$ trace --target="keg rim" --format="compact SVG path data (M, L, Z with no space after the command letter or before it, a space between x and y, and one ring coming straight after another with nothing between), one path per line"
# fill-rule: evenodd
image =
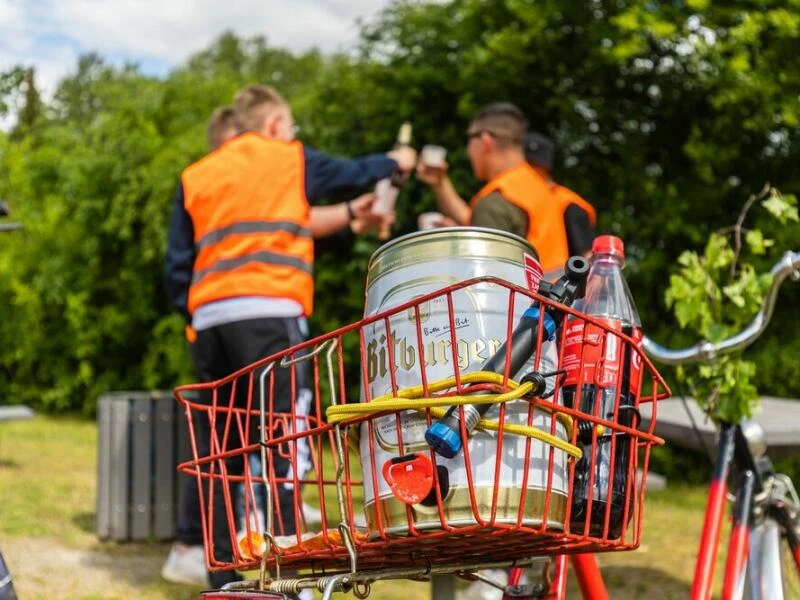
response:
M465 226L456 226L454 227L447 227L418 231L401 236L386 243L374 251L370 258L368 269L384 253L392 250L397 246L410 240L430 236L438 237L445 233L462 234L472 233L487 234L498 237L507 238L511 240L522 244L533 253L534 258L539 262L539 254L528 240L517 235L503 230L485 227Z

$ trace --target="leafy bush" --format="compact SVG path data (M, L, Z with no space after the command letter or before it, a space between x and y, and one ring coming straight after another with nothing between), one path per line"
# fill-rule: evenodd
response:
M692 251L684 251L678 258L679 270L670 277L670 285L665 294L667 305L672 308L681 328L688 329L700 339L713 343L719 343L739 333L751 320L759 310L773 279L770 271L759 272L755 266L746 260L745 250L756 256L766 256L775 243L773 239L765 237L760 228L744 228L745 220L756 201L782 225L799 220L794 196L782 196L776 189L766 186L760 194L751 196L740 213L735 225L711 234L702 255ZM742 358L742 350L698 365L680 366L677 370L678 379L688 382L696 399L714 420L735 423L750 417L758 405L758 393L753 381L757 366L753 362Z
M396 2L364 27L356 54L345 56L296 55L270 47L260 38L241 40L228 33L161 80L145 76L134 66L113 68L94 55L82 58L75 73L61 83L53 99L40 104L23 71L15 70L0 81L0 112L17 111L19 127L0 139L0 197L8 198L27 227L23 234L0 238L0 387L4 400L27 402L43 409L93 412L96 397L106 389L168 387L190 378L179 319L168 313L160 286L171 194L181 169L204 153L204 125L214 107L229 102L238 86L255 81L276 85L291 101L305 141L328 151L351 155L388 149L399 124L409 118L415 125L415 144L438 143L448 148L454 181L465 198L478 189L466 163L463 134L471 114L485 102L503 99L519 104L534 128L553 137L559 151L555 175L598 207L601 230L623 236L629 251L629 279L648 333L669 346L693 343L692 334L678 331L662 302L669 268L683 250L700 248L711 231L728 223L741 201L768 180L789 194L799 188L800 63L795 58L800 25L789 0L776 0L767 7L737 3L618 3L499 0L451 0L447 2ZM344 270L340 257L319 260L315 332L357 319L362 311L365 264L377 241L360 240ZM758 368L755 380L766 393L790 395L800 390L800 372L793 368L800 328L792 307L800 298L796 287L783 293L775 318L780 323L750 355ZM434 207L430 191L412 182L399 205L398 233L412 230L418 213ZM797 243L796 227L773 237L775 251Z

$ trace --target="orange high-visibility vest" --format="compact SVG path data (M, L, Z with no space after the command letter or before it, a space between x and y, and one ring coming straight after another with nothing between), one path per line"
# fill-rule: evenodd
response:
M266 139L256 133L246 133L230 141L186 169L182 175L185 208L192 220L196 255L187 307L191 314L201 305L228 298L251 296L292 299L301 305L306 316L311 314L313 306L313 242L309 229L309 204L305 195L304 157L301 143Z
M569 256L568 242L564 219L564 214L568 206L573 203L578 205L587 212L592 223L597 222L594 207L570 190L546 179L526 162L518 166L504 172L493 179L477 193L470 203L473 209L485 197L498 191L504 198L526 212L528 217L528 227L526 238L532 244L539 254L539 260L545 273L561 270Z

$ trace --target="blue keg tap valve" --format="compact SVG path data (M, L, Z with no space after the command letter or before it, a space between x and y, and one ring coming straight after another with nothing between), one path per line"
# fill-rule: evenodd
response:
M540 306L539 302L533 302L523 315L512 333L511 339L483 364L481 370L504 374L509 344L510 344L510 375L516 374L534 354L540 321ZM538 294L568 307L577 299L583 297L590 264L584 257L574 256L567 261L563 275L554 284L543 280L539 285ZM461 414L458 407L452 405L443 417L431 424L425 434L426 441L438 454L446 458L454 458L462 449L461 428ZM483 416L494 405L490 404L468 404L463 406L466 433L471 432ZM544 327L543 338L551 342L555 337L563 316L562 312L545 308L541 320Z

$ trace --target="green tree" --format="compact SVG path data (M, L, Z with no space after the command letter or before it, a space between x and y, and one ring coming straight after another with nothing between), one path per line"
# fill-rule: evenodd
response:
M315 116L327 140L346 151L387 146L400 120L412 119L417 143L435 142L447 146L455 182L466 198L479 187L466 168L463 134L471 114L484 102L512 100L527 113L533 128L552 136L558 148L556 177L598 207L601 230L624 237L628 254L628 276L648 333L668 345L677 346L695 342L689 334L677 331L662 301L670 269L683 249L702 247L710 232L729 223L742 198L757 192L767 179L785 192L795 192L800 184L795 166L800 157L796 116L800 107L800 70L793 56L800 30L793 1L751 2L575 2L507 0L454 0L442 3L398 2L363 29L359 57L336 62L316 89L320 110ZM753 354L765 391L790 395L800 389L800 376L789 366L800 332L790 308L800 295L795 288L784 293L774 319L782 324ZM400 208L400 229L411 230L415 213L434 208L429 192L413 184ZM775 234L776 248L788 248L797 241L797 225ZM756 257L755 266L765 268L769 259Z
M0 337L8 342L0 348L0 382L5 398L52 410L93 410L97 396L110 389L169 387L190 380L181 317L169 313L163 296L162 275L171 198L182 169L205 152L205 124L214 107L231 101L234 91L245 83L284 71L298 91L303 75L310 81L323 60L314 52L296 58L287 52L268 48L262 38L244 41L226 34L208 49L162 80L142 75L134 64L115 68L96 55L81 57L75 74L60 82L45 118L41 117L17 139L0 138L0 195L10 198L26 229L22 235L0 239L0 314L10 316L0 321ZM14 70L9 77L9 94L24 84L24 70ZM24 102L16 116L26 115Z
M324 150L349 155L389 149L402 120L414 122L416 144L437 143L447 146L453 179L465 198L478 189L464 154L464 132L471 114L486 101L513 100L528 114L533 128L552 136L558 147L556 177L591 201L600 213L600 230L622 235L628 248L630 282L648 333L669 346L693 344L692 332L678 332L662 300L671 267L684 249L700 250L711 232L730 223L743 197L757 193L766 180L788 194L798 191L800 68L795 56L800 27L795 0L650 1L452 0L444 2L397 1L363 27L357 52L327 58L314 51L298 55L268 45L264 38L242 39L227 33L163 78L146 77L135 65L111 67L98 56L85 56L19 136L0 135L0 196L9 198L28 229L21 235L0 238L0 339L0 384L7 398L44 407L92 410L98 393L113 388L170 387L189 378L180 318L169 314L162 295L161 274L171 195L181 169L204 153L205 121L216 106L230 102L236 89L254 81L276 85L291 101L305 141ZM337 256L317 263L316 333L360 317L366 262L378 241L360 238L349 261ZM797 288L783 292L774 319L780 323L750 354L758 368L755 380L765 392L790 395L800 389L800 376L793 367L800 329L790 310L800 298ZM25 67L0 75L0 115L18 119L25 104ZM400 201L397 232L412 231L417 213L434 208L429 191L412 180ZM797 243L797 225L788 225L771 235L774 251ZM751 260L758 273L769 265L770 255Z

